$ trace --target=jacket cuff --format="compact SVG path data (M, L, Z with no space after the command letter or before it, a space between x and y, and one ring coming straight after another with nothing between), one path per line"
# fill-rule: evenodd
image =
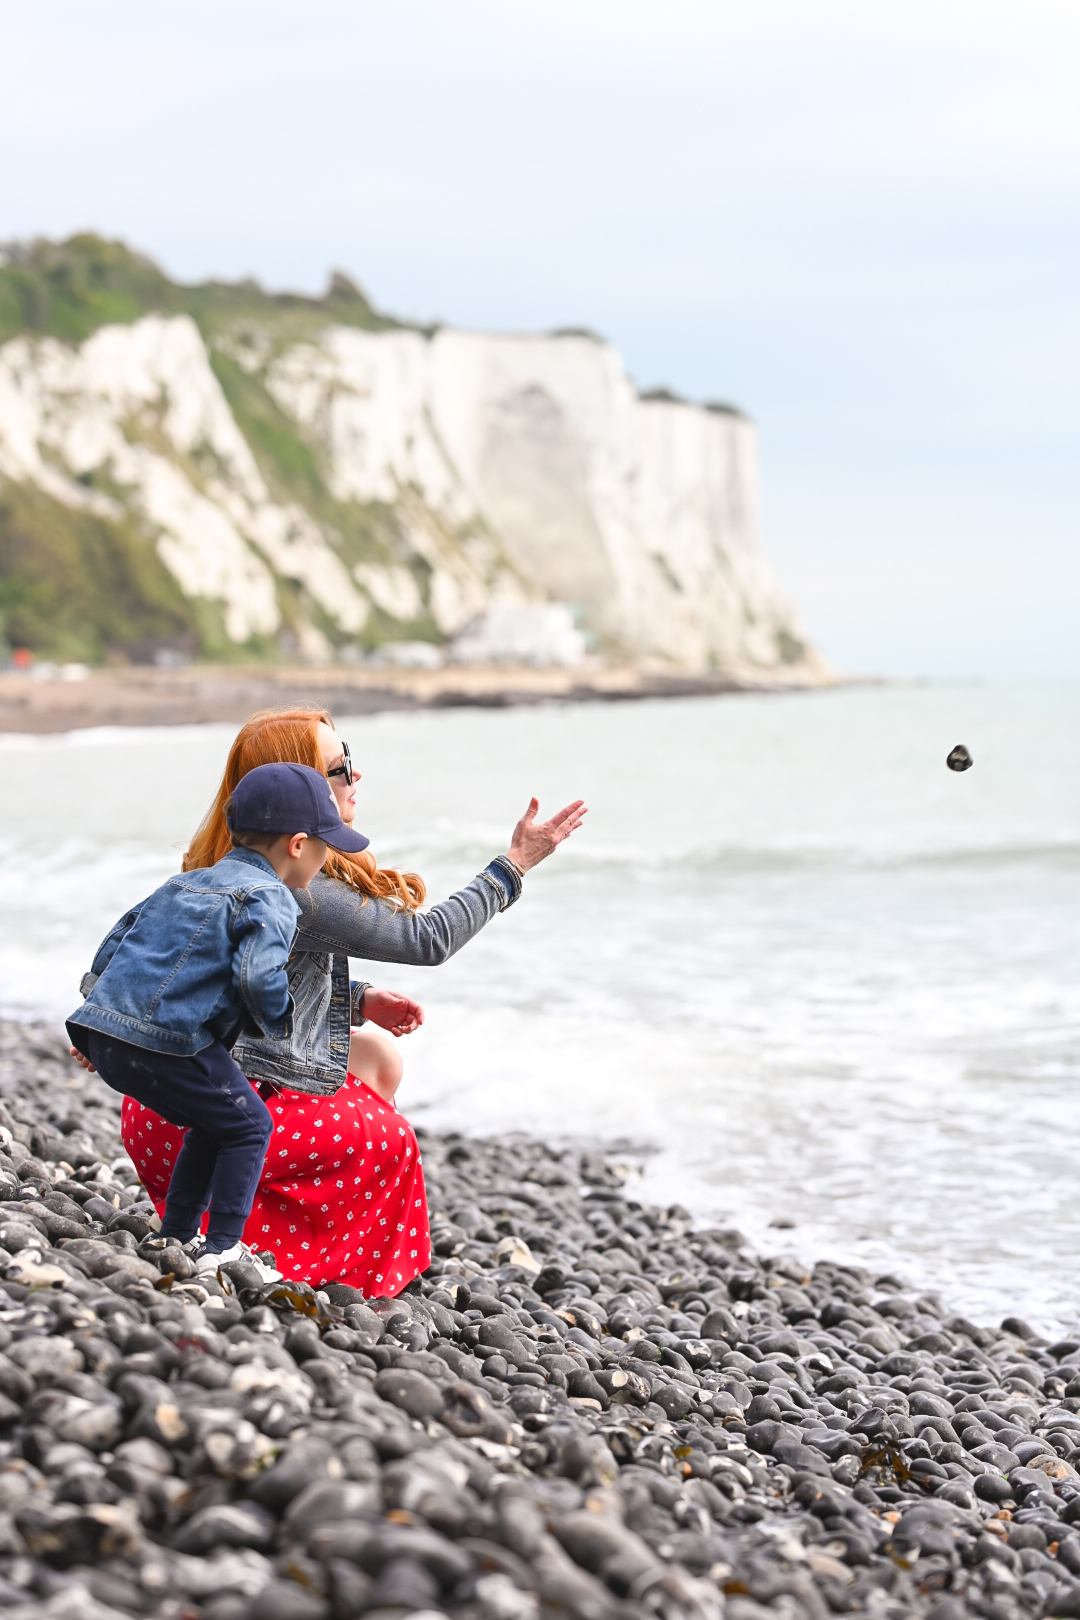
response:
M351 995L351 1025L354 1027L362 1025L367 1021L362 1014L361 1009L364 994L371 985L367 982L351 981L350 987Z
M522 875L514 864L506 857L501 855L494 858L479 875L496 889L500 897L500 911L504 910L517 901L521 894L523 884Z

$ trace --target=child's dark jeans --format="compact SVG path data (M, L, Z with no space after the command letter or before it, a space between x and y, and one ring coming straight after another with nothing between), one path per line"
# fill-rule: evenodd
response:
M85 1051L101 1076L111 1088L133 1098L187 1132L172 1172L161 1233L185 1242L194 1236L209 1202L208 1249L218 1253L239 1242L255 1196L273 1126L268 1109L220 1041L189 1057L162 1054L86 1029Z

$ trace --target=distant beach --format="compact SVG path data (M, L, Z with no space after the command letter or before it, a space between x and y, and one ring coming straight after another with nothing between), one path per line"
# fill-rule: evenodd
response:
M34 670L0 673L0 732L52 733L98 726L150 726L240 721L257 709L293 703L307 703L351 714L452 707L498 707L562 701L623 701L655 697L680 697L762 689L742 683L725 674L670 675L624 664L592 668L483 665L428 668L381 666L354 667L234 666L193 665L182 669L139 667L87 670L82 666L64 666L42 678Z

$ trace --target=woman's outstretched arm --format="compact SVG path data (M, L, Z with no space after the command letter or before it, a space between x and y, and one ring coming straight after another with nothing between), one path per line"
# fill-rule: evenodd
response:
M295 949L341 951L366 960L432 966L445 962L482 929L490 919L520 897L523 874L543 860L580 825L586 810L581 800L571 804L546 823L535 822L538 806L535 797L516 826L508 855L496 857L470 884L424 913L408 912L381 899L366 899L344 883L321 876L313 879L308 891L295 891L301 910Z

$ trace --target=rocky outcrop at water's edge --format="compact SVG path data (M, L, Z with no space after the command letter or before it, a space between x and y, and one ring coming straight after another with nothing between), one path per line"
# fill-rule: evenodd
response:
M147 1248L153 1214L119 1145L117 1098L75 1071L48 1030L0 1025L0 1606L16 1620L114 1620L126 1614L227 1620L340 1620L436 1613L458 1620L722 1620L826 1620L829 1614L946 1620L1080 1614L1080 1339L1048 1344L1016 1318L986 1329L950 1312L938 1297L852 1267L754 1255L734 1229L697 1227L684 1209L647 1207L630 1195L624 1171L601 1153L520 1138L494 1142L422 1134L437 1255L428 1273L398 1299L363 1300L350 1288L260 1284L243 1266L195 1283L182 1252Z

